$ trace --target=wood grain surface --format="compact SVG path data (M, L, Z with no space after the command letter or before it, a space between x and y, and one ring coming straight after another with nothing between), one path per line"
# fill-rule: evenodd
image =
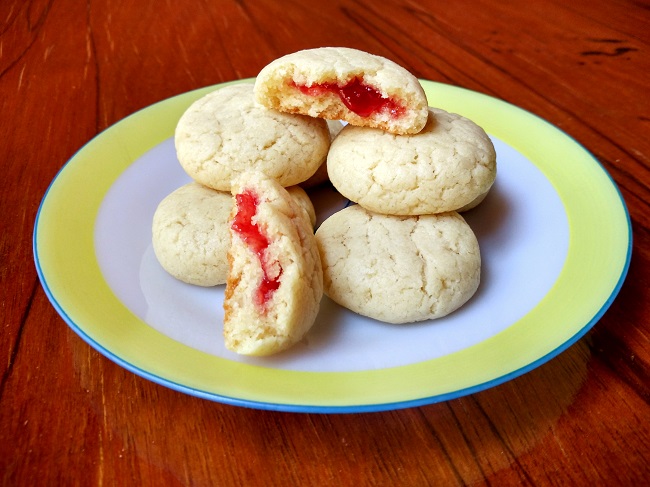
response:
M0 482L5 486L94 485L181 486L216 485L418 486L431 485L647 485L650 481L650 211L650 95L650 9L647 2L627 0L575 0L449 1L417 0L303 2L230 0L144 1L1 0L0 5L0 154L2 165L0 204L0 314ZM556 125L589 150L612 176L627 203L632 223L634 244L628 278L610 309L586 336L550 362L510 382L476 394L433 405L379 413L329 415L281 413L228 406L185 395L140 378L103 357L79 338L55 312L38 281L32 253L32 235L37 209L49 183L72 155L103 129L150 104L196 88L257 74L271 60L295 50L321 46L348 46L388 57L423 78L482 92L524 108Z

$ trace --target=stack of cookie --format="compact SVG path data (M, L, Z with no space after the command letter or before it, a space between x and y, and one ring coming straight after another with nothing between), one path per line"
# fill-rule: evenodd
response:
M360 314L390 323L406 323L442 317L457 309L470 299L479 286L481 262L478 242L473 232L459 213L479 204L493 184L496 174L496 152L485 131L467 118L428 106L426 96L418 80L405 69L386 59L356 50L341 48L322 48L294 53L274 61L262 70L256 79L255 92L257 101L266 106L281 111L331 119L340 119L349 123L332 142L327 158L327 169L330 181L341 194L357 204L341 211L326 220L315 233L323 265L325 294L341 305Z
M286 349L302 338L316 318L322 293L354 312L390 323L405 323L440 317L460 307L476 292L480 278L480 253L475 235L458 212L478 204L492 186L496 174L495 150L484 131L468 119L429 107L419 80L402 67L382 57L347 48L321 48L292 53L268 64L253 82L226 86L198 100L180 117L174 138L179 162L194 181L169 195L158 207L153 220L153 247L160 264L175 278L204 287L226 283L224 307L224 337L227 348L242 354L266 355ZM314 235L315 210L303 188L328 179L341 194L357 204L328 217Z
M194 285L212 286L226 283L224 307L224 336L226 347L240 354L267 355L284 350L302 338L313 323L318 312L323 290L322 267L314 236L315 211L310 199L299 184L306 184L316 178L324 165L331 141L330 128L325 120L268 109L254 102L254 83L242 83L224 87L205 96L191 105L178 121L175 134L175 147L180 164L193 181L168 195L158 206L153 217L152 242L155 255L164 269L177 279Z

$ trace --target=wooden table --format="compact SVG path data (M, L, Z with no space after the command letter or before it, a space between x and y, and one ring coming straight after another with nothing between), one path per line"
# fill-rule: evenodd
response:
M0 197L2 309L0 407L0 477L3 485L640 485L650 482L650 296L649 169L650 147L650 11L643 3L626 0L429 1L421 0L299 2L245 1L130 2L16 1L0 2L0 153L3 171ZM236 407L189 396L145 380L105 358L79 338L54 311L37 279L32 250L32 231L39 204L51 180L73 154L96 134L135 111L177 94L216 83L253 76L272 59L299 49L340 44L389 57L422 78L464 87L505 100L548 120L585 146L614 178L628 207L635 239L628 278L608 311L586 336L548 363L516 379L476 394L426 406L364 414L296 414Z

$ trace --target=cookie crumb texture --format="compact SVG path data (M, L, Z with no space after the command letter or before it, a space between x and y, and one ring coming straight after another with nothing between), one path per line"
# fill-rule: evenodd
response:
M346 126L333 141L327 159L328 174L332 183L341 194L368 209L380 213L399 215L422 215L439 213L469 208L487 194L495 180L497 168L495 149L489 137L481 127L467 118L435 108L429 108L430 115L426 126L420 134L398 136L374 129Z
M213 189L230 192L232 182L241 172L253 170L260 171L277 180L285 187L298 184L310 178L325 160L330 144L330 135L327 123L323 120L270 110L256 103L253 92L253 83L242 83L223 87L201 98L192 104L180 118L175 131L175 144L178 160L185 171L192 179Z
M458 309L472 297L479 286L481 261L478 242L472 230L457 212L415 217L401 217L372 213L356 205L340 211L326 220L315 233L323 264L324 286L325 294L342 306L362 315L389 323L400 324L440 318Z
M417 134L426 124L428 103L424 90L416 77L403 67L388 59L355 49L336 47L325 47L295 52L274 60L260 71L255 81L255 95L258 102L270 108L290 113L296 113L333 120L343 120L351 124L377 128L398 134Z
M270 355L287 349L303 338L313 324L318 313L323 292L322 267L308 213L291 198L288 192L275 181L258 173L244 173L233 185L232 193L237 202L231 214L231 245L228 253L229 271L224 300L224 332L225 345L229 350L246 355Z

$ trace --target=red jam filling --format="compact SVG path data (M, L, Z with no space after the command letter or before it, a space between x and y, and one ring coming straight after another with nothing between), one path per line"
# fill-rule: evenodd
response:
M260 230L257 224L253 223L252 220L256 213L259 201L256 195L248 189L236 196L237 212L230 227L236 231L253 252L258 256L263 273L263 276L255 295L255 301L258 306L264 307L271 297L274 292L279 288L280 284L279 278L281 274L274 278L270 277L268 271L269 266L265 253L269 245L269 240Z
M357 77L342 85L334 83L328 83L314 84L310 86L302 85L295 83L292 84L306 95L317 96L323 93L328 92L337 94L346 107L353 112L362 117L367 117L376 113L387 112L396 119L405 113L405 108L393 99L387 97L383 97L381 93L372 87L364 83L363 80Z

